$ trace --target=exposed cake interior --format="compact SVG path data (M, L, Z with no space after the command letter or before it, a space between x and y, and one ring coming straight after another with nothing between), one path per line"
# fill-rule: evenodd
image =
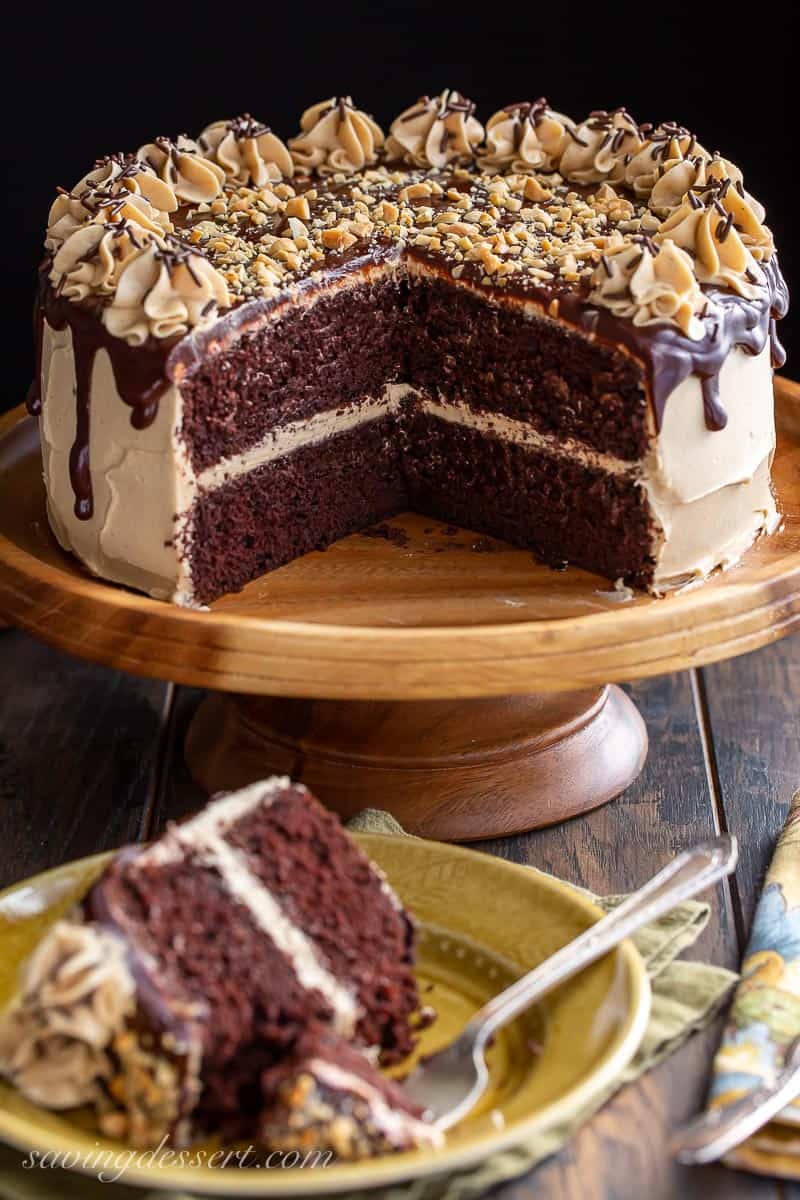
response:
M414 927L391 888L339 825L302 787L279 778L212 801L200 815L171 829L149 848L118 853L86 898L81 922L59 922L32 959L19 1001L0 1025L0 1068L37 1102L63 1107L88 1101L96 1106L104 1131L137 1145L156 1145L164 1136L181 1145L212 1132L229 1139L258 1136L264 1110L277 1101L277 1087L286 1077L283 1064L302 1061L312 1029L319 1043L331 1045L380 1089L380 1078L366 1054L394 1062L411 1050L418 999L413 973ZM70 1079L55 1088L69 1066Z
M422 1120L422 1112L410 1102L399 1085L380 1075L363 1055L323 1030L310 1029L298 1042L292 1054L270 1073L268 1091L274 1098L262 1114L260 1137L268 1148L304 1151L311 1146L345 1159L362 1158L386 1152L411 1149L420 1145L439 1145L442 1138L433 1127Z
M448 90L402 112L385 139L375 120L342 95L308 109L290 146L249 116L214 124L199 139L159 140L130 155L101 159L73 192L59 194L50 213L41 288L38 393L49 518L60 542L98 574L186 604L205 604L262 573L407 507L508 540L556 563L570 562L656 593L729 566L779 520L768 474L775 443L771 373L784 359L774 328L789 301L763 208L745 188L742 171L673 121L640 127L626 110L594 111L579 124L539 99L499 109L484 131L470 102Z

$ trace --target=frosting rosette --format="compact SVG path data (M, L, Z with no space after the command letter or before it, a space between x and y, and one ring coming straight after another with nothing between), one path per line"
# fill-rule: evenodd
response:
M230 120L214 122L203 130L198 139L198 146L203 155L221 167L228 181L240 185L253 185L257 187L291 177L294 171L294 163L286 144L271 131L269 127L246 113Z
M210 202L218 195L225 180L225 171L214 162L202 155L198 144L185 135L179 135L176 141L163 137L156 138L154 142L141 146L137 152L137 157L151 168L157 177L169 185L178 199L188 203Z
M599 183L605 181L615 183L624 181L627 163L643 148L642 130L623 107L610 112L599 110L592 112L584 122L573 128L567 127L569 142L562 155L558 171L569 181L585 184Z
M20 997L0 1020L0 1073L10 1079L32 1102L57 1110L84 1104L98 1097L100 1082L113 1074L107 1048L133 1010L135 986L125 959L125 947L111 932L64 919L56 923L25 964Z
M166 213L173 213L178 207L178 198L169 183L158 177L152 167L135 155L117 155L107 156L97 161L94 167L72 191L79 195L87 189L109 191L116 195L125 190L141 195L157 210Z
M657 182L667 170L687 159L706 160L709 156L691 132L673 122L665 122L649 133L638 152L634 153L625 166L624 181L638 197L648 198Z
M713 157L697 157L670 164L653 188L648 202L651 209L662 216L667 215L683 203L688 192L700 194L706 189L713 189L722 185L728 189L723 192L722 202L725 207L734 211L737 227L744 232L752 245L756 259L768 258L773 250L772 236L763 226L766 214L762 205L744 189L742 172L736 165L716 153Z
M81 194L61 192L54 201L49 213L45 245L50 252L56 251L71 234L85 224L94 223L129 222L138 226L145 232L162 235L172 230L172 226L168 213L158 210L141 194L122 188L88 186Z
M482 168L510 169L516 172L523 172L528 169L555 170L569 141L567 130L573 124L570 119L550 109L545 98L511 105L493 114L486 126L486 147L477 159Z
M699 340L705 335L705 327L701 317L708 307L708 301L699 287L690 255L673 242L667 241L659 245L645 237L604 254L592 275L589 299L592 303L611 310L615 315L631 320L637 326L674 324L690 339Z
M289 147L295 166L302 171L318 170L321 174L339 172L350 173L374 165L384 141L384 133L370 115L354 106L351 96L341 96L328 98L308 108L301 117L301 133L289 140Z
M751 209L739 194L732 181L726 180L703 193L702 197L693 191L688 192L682 203L661 224L653 239L660 243L670 240L691 254L696 276L700 282L730 288L746 298L754 298L765 285L764 275L750 249L743 240L744 232L737 227L737 214L751 223L750 228L757 228L765 237L770 234L757 223Z
M452 162L467 161L474 158L476 149L484 137L483 125L474 117L475 104L456 91L447 88L437 97L424 96L398 116L391 125L386 147L389 160L401 160L412 166L440 168Z
M55 254L50 272L50 279L59 294L74 301L80 301L92 295L107 296L114 292L120 272L128 259L142 249L148 234L126 220L114 223L90 223L77 227L65 240Z
M60 190L49 212L45 246L54 252L75 229L90 221L129 220L152 232L168 232L172 227L169 215L178 208L178 200L172 188L156 176L152 169L134 155L111 155L98 160L92 169L69 192Z
M227 285L221 273L202 255L174 238L164 240L152 238L145 247L122 265L112 299L102 313L102 321L110 333L135 345L141 345L151 336L161 339L183 334L191 328L205 325L215 318L218 309L228 307L230 300Z

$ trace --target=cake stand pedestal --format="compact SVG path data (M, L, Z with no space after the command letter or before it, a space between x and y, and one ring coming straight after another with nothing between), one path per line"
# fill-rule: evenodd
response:
M92 578L56 544L47 526L35 423L18 410L0 421L0 617L67 651L113 667L211 690L194 717L185 745L190 771L209 791L234 787L277 771L301 779L344 816L371 805L389 809L411 832L457 840L503 835L563 820L612 799L636 777L646 757L646 730L630 698L610 681L635 679L708 663L762 646L800 627L800 386L777 378L776 396L780 433L773 475L784 520L778 533L757 543L737 567L696 588L659 600L641 594L626 598L601 579L578 569L553 573L525 551L409 513L265 576L202 612L176 608Z
M647 733L637 709L621 688L608 685L571 692L449 701L349 702L212 695L200 705L188 733L185 752L192 775L209 792L237 787L271 773L287 774L302 781L346 818L367 807L387 807L406 828L430 838L468 840L527 830L574 816L619 795L639 773L646 757Z

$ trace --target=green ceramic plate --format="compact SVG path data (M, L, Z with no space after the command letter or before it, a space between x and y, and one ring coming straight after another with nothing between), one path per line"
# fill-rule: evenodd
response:
M262 1196L323 1193L382 1186L420 1176L462 1170L559 1122L571 1107L588 1102L617 1078L640 1044L649 1015L650 993L644 965L630 942L551 994L540 1007L500 1032L490 1051L491 1087L479 1107L449 1135L444 1149L387 1156L359 1164L312 1169L222 1169L203 1165L173 1166L131 1162L124 1175L124 1183L213 1195ZM423 1035L417 1053L427 1054L450 1040L480 1004L594 922L601 910L567 887L525 867L457 847L416 839L367 834L357 837L367 853L383 870L421 925L419 979L424 1002L434 1006L439 1018ZM0 893L0 1007L13 996L18 966L46 928L79 898L107 860L104 855L55 869ZM0 1082L0 1138L25 1151L97 1155L98 1150L122 1151L122 1145L98 1136L85 1112L53 1113L38 1108Z

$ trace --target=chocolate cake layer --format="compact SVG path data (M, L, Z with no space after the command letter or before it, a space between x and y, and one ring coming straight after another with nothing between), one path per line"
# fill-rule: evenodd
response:
M378 420L263 466L230 483L200 496L184 534L185 550L191 560L194 592L201 603L244 586L248 581L313 549L324 549L335 540L408 507L400 465L400 449L394 436L394 422L388 418Z
M482 411L498 412L530 423L536 430L583 442L597 450L630 460L642 457L647 441L647 399L643 368L635 359L551 320L525 311L520 305L502 306L487 297L435 277L413 277L410 283L395 266L387 278L353 282L298 306L234 340L231 347L210 356L184 377L182 436L193 467L199 471L253 447L273 428L358 403L365 397L379 395L387 383L400 382L438 392Z
M193 1120L208 1128L236 1123L238 1113L252 1111L252 1100L262 1071L281 1059L311 1017L327 1022L333 1014L324 997L303 987L270 937L265 936L246 907L232 898L217 873L196 856L190 854L166 867L151 864L132 870L137 855L122 855L109 868L101 883L87 899L87 915L131 940L143 965L141 997L149 997L147 1021L154 1028L172 1026L176 1003L197 1006L198 1018L193 1027L201 1042L203 1087Z
M102 1132L138 1147L190 1144L199 1137L259 1138L264 1118L286 1077L311 1067L333 1099L342 1092L342 1115L351 1115L350 1100L367 1103L367 1112L388 1135L384 1148L397 1148L390 1133L399 1121L405 1146L433 1136L415 1123L404 1097L382 1082L374 1060L382 1053L393 1062L413 1049L419 1002L412 966L415 949L414 922L381 873L307 789L281 776L215 798L198 814L170 827L148 847L128 847L113 856L76 911L51 926L24 969L18 997L0 1017L0 1074L46 1108L94 1107Z
M484 411L497 412L529 423L537 430L582 442L597 450L629 461L642 457L647 445L648 402L644 369L635 359L600 341L594 341L558 322L524 311L519 304L505 304L439 279L424 279L412 289L414 336L409 348L409 381L416 386Z
M347 978L363 1011L356 1034L365 1046L382 1046L384 1061L392 1062L408 1053L413 1045L407 1021L419 1004L412 972L413 930L401 908L386 904L387 890L355 843L340 838L338 818L318 807L300 809L288 791L265 810L256 810L229 831L229 843L247 854L254 872L271 892L280 895L283 912L311 939L334 975Z
M372 282L359 282L355 286L331 287L310 304L301 302L254 332L245 332L226 350L206 358L182 382L183 412L182 435L194 468L199 471L254 445L272 428L361 400L364 396L380 394L385 384L401 378L405 372L408 318L407 281L391 276Z
M418 396L410 395L396 414L367 423L257 468L201 496L186 534L195 593L202 601L240 587L259 574L409 507L423 514L471 528L532 550L556 566L567 560L611 578L645 586L652 579L652 526L646 496L632 471L608 472L572 456L552 453L536 443L526 446L423 412ZM237 529L237 540L231 545L229 530Z
M412 412L404 422L404 469L412 510L500 538L533 551L551 565L561 565L567 560L612 579L621 578L632 584L645 587L652 577L650 516L644 492L632 473L612 474L584 464L575 457L549 454L534 447L525 447L434 417Z

